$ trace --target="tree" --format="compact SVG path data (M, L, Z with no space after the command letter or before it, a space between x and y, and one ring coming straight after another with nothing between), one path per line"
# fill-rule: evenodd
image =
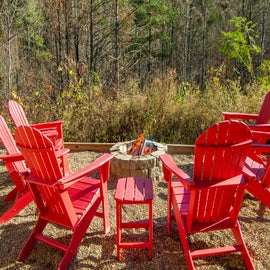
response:
M249 75L253 76L253 72L252 53L260 53L260 47L256 45L254 33L255 24L251 21L249 21L245 18L239 17L234 17L230 22L234 27L233 31L228 32L222 31L223 38L221 42L222 42L221 52L224 53L227 59L231 59L236 60L237 70L242 77L247 79Z
M170 27L173 23L173 10L167 3L165 0L158 1L154 0L143 1L141 0L133 0L131 3L133 7L131 13L134 17L134 32L130 43L126 52L132 60L131 65L136 65L138 76L142 86L145 83L146 79L157 73L155 72L153 67L160 66L157 60L166 58L167 51L162 50L164 42L169 46L170 44L170 39L166 29L172 29Z
M2 3L1 12L1 16L4 22L4 27L6 47L7 54L6 58L7 78L6 91L5 95L6 95L8 99L11 95L12 83L13 68L13 64L12 57L13 57L12 42L16 36L16 29L15 25L16 21L18 18L18 14L20 1L16 0L4 0Z
M267 20L268 16L269 6L269 0L263 0L262 6L261 11L262 9L261 27L261 40L260 44L261 48L260 60L259 63L261 64L263 62L265 51L266 33Z
M114 81L117 86L119 86L119 9L118 0L115 0L115 79Z

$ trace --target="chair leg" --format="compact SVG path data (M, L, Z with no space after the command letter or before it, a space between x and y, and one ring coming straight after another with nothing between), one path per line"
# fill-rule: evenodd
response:
M15 199L16 199L18 192L17 188L16 187L11 191L9 192L5 198L5 201L11 201Z
M173 200L173 208L177 209L174 211L176 223L178 228L179 236L181 240L183 249L187 263L189 269L191 270L195 270L195 267L193 262L192 257L190 253L190 249L188 241L188 236L185 229L184 224L183 218L181 216L177 208L178 208L177 202Z
M67 269L79 246L91 222L97 211L100 204L100 200L96 200L96 201L91 208L91 210L87 212L87 214L81 218L80 222L79 222L74 230L74 232L70 241L67 249L58 267L59 270L66 269Z
M25 260L28 257L32 250L37 240L36 237L37 234L41 234L44 229L48 223L49 222L39 217L38 219L35 227L28 239L24 245L19 255L19 256L18 260L21 261Z
M150 260L152 260L153 254L153 211L152 200L149 204L149 243L150 247L149 252L149 256Z
M15 216L29 204L33 199L32 195L30 191L29 191L20 197L18 197L12 206L12 207L7 210L0 218L0 224L6 223L7 222L13 218Z
M68 155L63 155L62 158L62 162L63 172L65 176L69 174L69 166L68 159Z
M105 183L102 188L102 205L103 217L104 233L107 234L110 230L110 225L109 210L108 193L107 187L107 183Z
M116 202L116 234L117 252L117 258L119 262L121 258L120 247L122 232L121 224L122 220L122 204L117 201Z
M233 228L232 227L232 231L237 243L238 244L242 246L242 252L241 250L242 256L243 257L246 267L250 270L254 270L255 268L250 257L247 247L244 241L243 236L241 232L240 225L238 221L237 223L237 227Z
M170 191L168 187L168 192L167 207L167 231L169 235L171 232L172 216L172 205L171 190Z
M252 183L247 186L247 190L256 198L262 202L264 204L269 207L270 207L270 188L268 188L261 183L257 181L253 183Z

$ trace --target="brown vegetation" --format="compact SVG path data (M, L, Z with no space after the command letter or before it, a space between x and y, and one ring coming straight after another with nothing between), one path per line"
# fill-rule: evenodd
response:
M192 144L201 132L214 123L223 119L221 111L232 111L257 113L261 106L265 94L269 89L263 86L255 88L255 85L247 89L245 93L231 82L229 89L216 82L211 83L205 92L201 92L191 87L187 89L185 95L180 92L179 85L173 79L172 75L163 81L157 80L153 81L151 86L143 91L131 85L121 91L117 99L112 99L102 92L90 99L88 94L82 91L73 96L64 96L58 103L57 107L43 95L18 101L22 103L30 123L36 123L64 119L64 137L66 142L93 142L112 143L136 139L141 132L147 137L160 142L176 144ZM2 105L2 114L12 130L14 126L11 122L7 112L7 104Z

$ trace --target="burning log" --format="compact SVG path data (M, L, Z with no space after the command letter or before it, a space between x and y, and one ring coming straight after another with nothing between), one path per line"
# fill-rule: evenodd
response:
M157 148L155 144L153 142L146 140L143 133L140 133L139 137L134 143L130 150L129 149L128 154L129 154L133 156L150 155L152 152L157 150Z

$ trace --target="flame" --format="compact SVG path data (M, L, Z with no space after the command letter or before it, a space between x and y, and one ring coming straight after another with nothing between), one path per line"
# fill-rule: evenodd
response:
M139 137L135 142L132 147L129 153L129 154L138 156L139 155L139 151L142 144L144 140L144 134L142 133L140 133Z
M153 152L156 151L156 147L153 142L149 141L146 140L143 133L140 133L139 138L136 140L132 146L132 147L128 153L129 154L133 156L145 155L149 155Z

